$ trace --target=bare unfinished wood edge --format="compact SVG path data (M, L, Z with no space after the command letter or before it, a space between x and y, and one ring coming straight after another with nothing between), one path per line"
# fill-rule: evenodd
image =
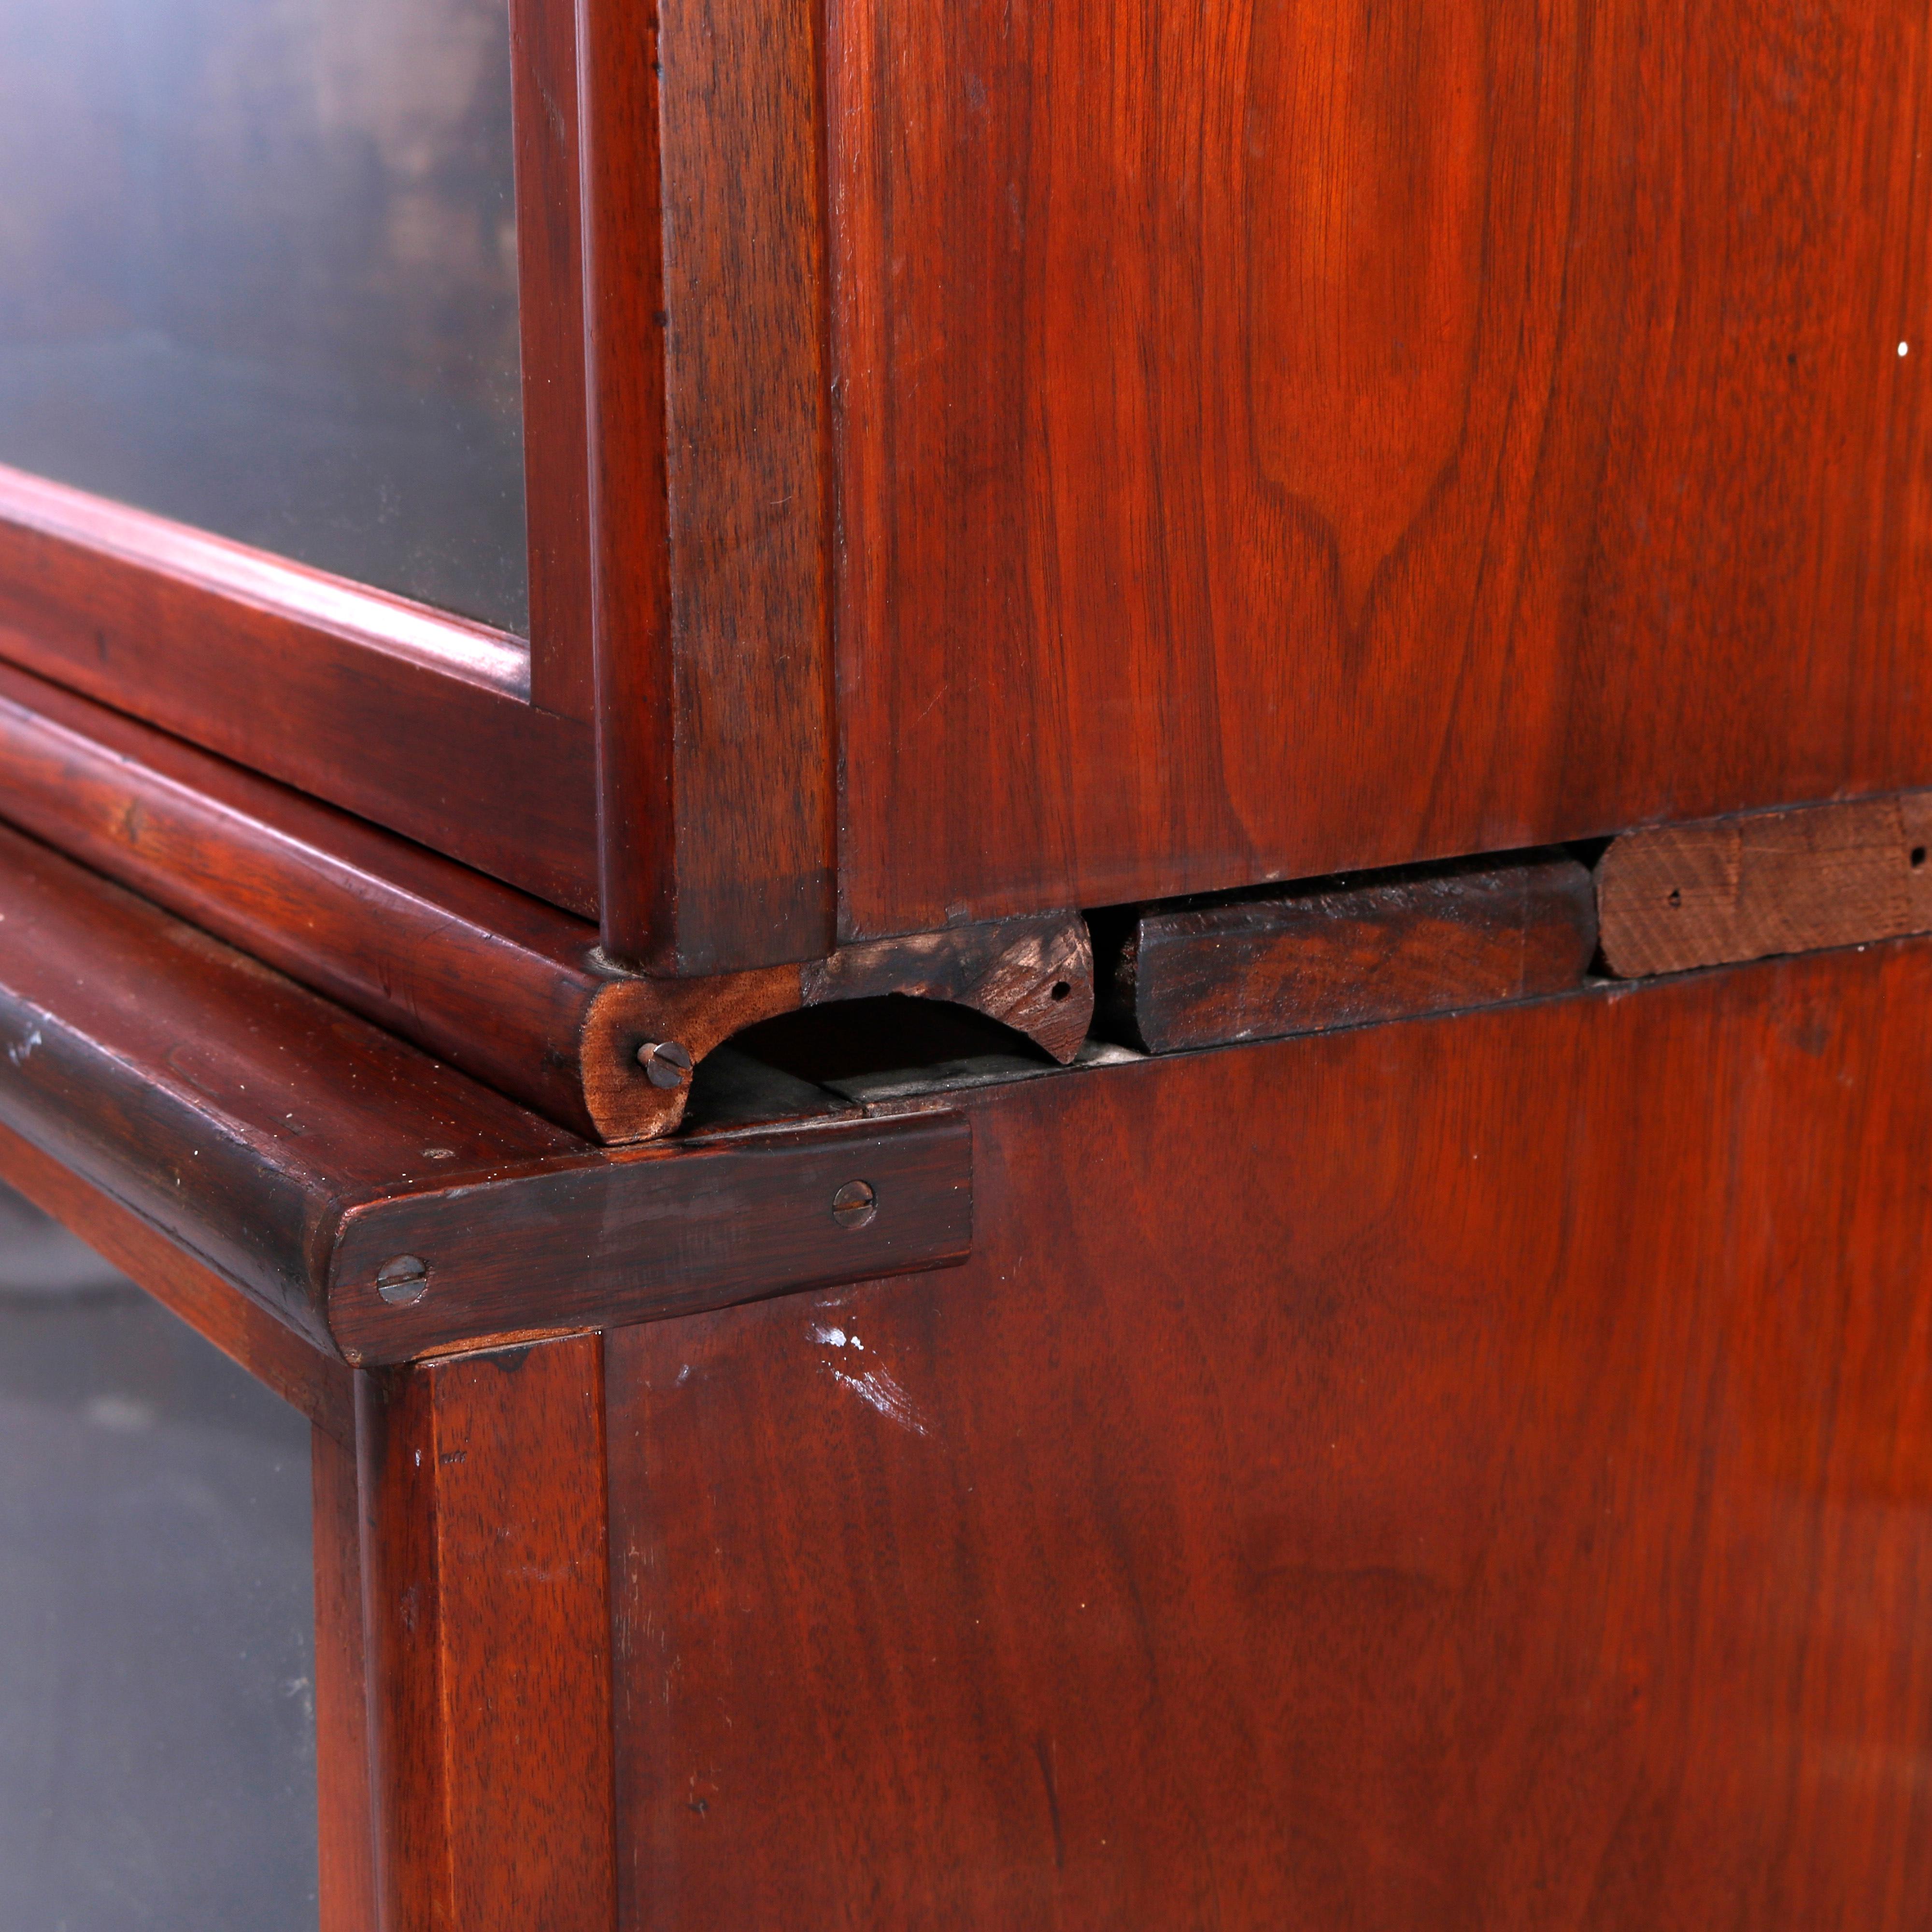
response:
M1580 988L1598 947L1596 907L1589 870L1563 849L1552 847L1286 884L1270 891L1117 909L1096 917L1103 1030L1142 1052L1162 1054L1274 1040L1539 999ZM1486 932L1501 942L1484 948Z
M1614 977L1631 979L1932 932L1932 793L1922 790L1636 830L1612 840L1597 868L1596 881L1604 969Z
M844 948L824 960L705 980L613 979L586 1020L580 1056L590 1113L600 1137L610 1143L661 1138L681 1124L690 1094L688 1077L673 1088L638 1090L634 1078L638 1049L645 1044L675 1041L694 1066L735 1034L760 1022L806 1008L893 994L962 1004L1025 1034L1063 1065L1071 1063L1088 1035L1095 1006L1094 953L1087 924L1078 913L1060 913L879 940Z
M118 1202L4 1125L0 1125L0 1175L20 1194L56 1220L143 1290L340 1444L354 1441L352 1372L272 1316L263 1306Z

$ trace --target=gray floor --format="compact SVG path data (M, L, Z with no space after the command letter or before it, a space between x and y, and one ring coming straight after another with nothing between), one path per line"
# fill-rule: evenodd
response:
M298 1415L13 1196L0 1192L0 1932L269 1932L316 1924L308 1426Z

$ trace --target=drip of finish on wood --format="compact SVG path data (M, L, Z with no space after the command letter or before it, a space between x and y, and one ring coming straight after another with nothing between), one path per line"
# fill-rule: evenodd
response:
M868 944L813 962L698 980L652 980L611 970L601 962L596 928L534 898L23 673L0 665L0 812L40 837L580 1135L611 1144L658 1138L680 1124L688 1094L690 1065L743 1027L803 1006L895 992L957 1002L1024 1033L1064 1064L1078 1050L1093 1011L1092 957L1083 920L1065 913Z
M1644 976L1777 955L1861 944L1932 930L1932 791L1875 798L1632 831L1612 842L1599 866L1597 878L1604 961L1618 977Z
M1577 988L1596 947L1595 914L1588 871L1562 853L1542 851L1308 884L1215 904L1139 910L1131 915L1106 967L1107 1023L1145 1051L1165 1052L1337 1028L1562 992Z

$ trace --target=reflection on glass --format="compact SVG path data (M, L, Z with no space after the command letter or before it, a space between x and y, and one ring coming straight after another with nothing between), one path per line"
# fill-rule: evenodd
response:
M506 0L0 0L0 460L521 632L527 625Z
M0 1928L274 1932L317 1924L309 1430L302 1417L12 1197L0 1192Z

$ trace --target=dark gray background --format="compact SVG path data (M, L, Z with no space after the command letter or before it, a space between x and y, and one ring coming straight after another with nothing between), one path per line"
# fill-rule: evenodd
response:
M0 1190L0 1929L10 1932L273 1932L316 1924L309 1426L302 1418L26 1204Z

